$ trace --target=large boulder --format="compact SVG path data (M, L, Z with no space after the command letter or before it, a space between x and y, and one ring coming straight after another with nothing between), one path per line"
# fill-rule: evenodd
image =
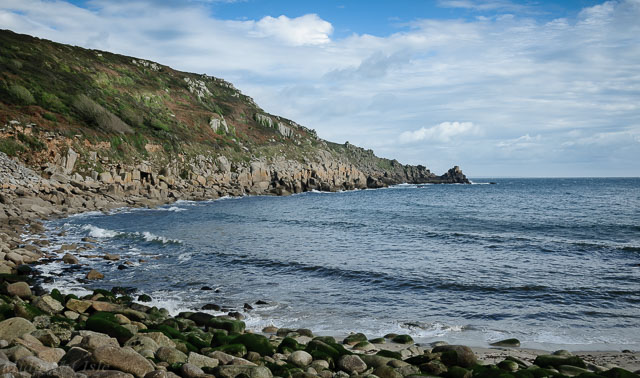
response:
M60 302L49 295L45 295L40 297L34 301L34 306L39 309L49 314L56 314L61 312L64 310L64 306Z
M210 368L214 368L218 366L219 362L217 359L209 357L193 352L188 355L187 363L191 364L200 368L206 367Z
M152 363L129 347L122 348L111 346L105 346L96 349L93 353L92 357L95 363L101 364L104 366L109 366L121 371L132 374L137 377L141 378L155 369Z
M43 372L57 368L59 366L55 363L51 362L47 362L37 357L33 356L27 356L17 361L16 365L17 365L18 369L22 371L33 372Z
M359 374L363 372L367 369L367 365L361 358L356 355L345 355L339 358L338 364L338 368L350 374Z
M459 366L465 368L471 368L477 364L477 359L473 351L469 347L461 345L440 345L442 346L437 346L431 351L434 353L442 353L441 361L448 366Z
M7 286L7 293L11 296L17 296L21 298L26 298L31 296L32 294L31 290L29 286L26 282L14 282L16 283L12 283Z
M186 354L180 351L175 348L165 347L159 347L155 354L158 360L166 362L170 364L179 363L186 363L188 358Z
M303 368L311 364L313 360L313 357L308 352L300 350L296 351L295 351L288 357L287 361L292 364L301 368Z
M138 334L129 339L124 345L130 347L138 352L145 349L151 350L154 354L158 350L160 346L151 338L142 334Z
M36 327L29 321L23 318L14 317L0 322L0 339L5 340L10 343L15 339L25 334L28 334L36 330Z

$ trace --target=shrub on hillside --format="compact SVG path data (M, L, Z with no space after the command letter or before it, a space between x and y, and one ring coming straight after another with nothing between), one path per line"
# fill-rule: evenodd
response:
M15 102L24 105L29 105L35 102L34 98L30 91L26 88L18 84L14 84L8 89Z
M19 153L24 151L24 147L14 139L10 138L2 138L0 141L0 151L11 157L15 156Z
M75 97L72 106L79 116L88 124L99 128L105 131L110 131L122 133L133 133L132 128L115 115L95 102L85 95L82 94Z

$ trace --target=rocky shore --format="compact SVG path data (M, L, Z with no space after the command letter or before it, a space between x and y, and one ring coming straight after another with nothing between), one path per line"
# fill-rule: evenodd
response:
M520 350L518 340L506 340L490 349L476 349L439 342L427 345L416 344L409 335L374 335L352 334L343 339L327 336L317 336L309 329L278 329L272 326L261 330L247 330L239 312L218 317L198 310L171 316L165 309L144 305L151 299L144 295L137 296L122 289L98 290L82 297L72 294L63 295L59 290L44 291L37 283L37 265L52 259L62 259L66 264L77 265L73 246L60 246L55 253L44 253L44 247L49 245L41 220L51 217L62 217L85 211L102 211L125 206L153 206L184 198L200 199L211 194L196 185L171 183L152 172L140 179L133 178L135 188L126 189L126 180L108 182L66 174L64 168L72 158L68 156L46 178L0 153L0 373L5 377L186 377L252 378L287 377L321 377L326 378L354 376L388 378L435 376L454 378L488 377L516 377L529 378L574 376L615 378L638 377L640 362L639 353L580 353ZM100 279L101 273L84 266L88 279ZM447 174L454 176L460 171L455 169ZM261 304L246 304L247 308Z

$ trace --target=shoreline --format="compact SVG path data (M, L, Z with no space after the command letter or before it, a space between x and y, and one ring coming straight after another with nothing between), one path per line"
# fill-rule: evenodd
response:
M49 241L45 235L46 229L43 225L43 221L63 218L92 211L98 211L102 213L120 208L151 208L175 203L175 199L168 197L165 201L159 200L153 201L149 199L143 203L133 203L124 198L117 199L115 196L103 195L104 204L100 207L93 208L72 208L57 206L51 203L48 208L43 206L44 202L35 192L33 196L21 195L27 193L31 189L27 186L15 188L10 192L3 188L2 192L2 206L5 210L14 203L11 199L30 198L36 203L30 205L23 216L10 216L0 223L0 233L4 235L1 242L8 247L2 249L4 254L2 258L5 262L1 262L5 292L9 285L24 281L19 280L21 270L20 266L31 264L43 260L60 257L49 254L43 253L41 249L49 245ZM593 371L603 371L614 366L621 367L630 371L637 371L640 367L640 352L592 351L585 352L574 352L573 355L581 357L584 361L594 365ZM517 358L529 364L533 363L537 355L546 354L552 351L521 348L498 348L470 347L478 360L487 364L496 364L508 358ZM407 353L414 357L422 355L426 350L416 349L416 345L412 342L408 344L399 344L390 342L383 344L374 344L377 350L386 350ZM120 307L107 306L98 303L101 295L104 300L104 294L99 294L97 299L95 294L84 300L91 302L90 307L97 311L118 309L118 311L126 311ZM42 298L52 298L46 293L41 291L37 286L29 285L29 290L35 292L35 296L29 295L26 300L34 304L42 302ZM79 315L77 319L90 318L92 313L77 312L71 316ZM276 341L275 336L278 332L267 333L255 330L256 334L268 335L272 341ZM58 358L56 362L65 361L62 352L58 351L58 355L48 358L54 360ZM73 195L73 188L59 186L56 190L68 191L68 194ZM32 352L31 353L41 357L37 350L41 348L31 345L31 349L24 347ZM237 321L227 316L220 316L221 321L232 322ZM12 302L14 309L17 303L24 303L24 299L17 295L19 302ZM65 297L61 303L68 310L68 298ZM19 278L14 282L9 283L8 278L12 275ZM82 336L82 331L76 330L72 333L87 338L86 334ZM422 345L417 348L431 349L431 345ZM132 305L139 309L145 308L143 304ZM127 323L122 324L135 324L131 319L126 319ZM156 364L155 368L162 370L163 365ZM171 371L171 365L164 367ZM8 317L5 322L16 317ZM31 337L23 336L29 341ZM111 303L109 298L105 303ZM94 197L100 197L99 193ZM409 351L412 347L415 350ZM6 253L7 248L10 252ZM310 341L306 340L308 345ZM65 350L59 348L54 349Z

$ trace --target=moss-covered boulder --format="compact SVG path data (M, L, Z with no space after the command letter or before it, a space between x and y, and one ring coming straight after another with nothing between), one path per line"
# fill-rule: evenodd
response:
M362 333L355 333L357 334L352 334L348 336L343 340L343 344L354 345L355 345L361 342L368 341L367 337Z
M237 320L226 319L216 318L211 318L206 324L208 329L222 329L227 331L230 333L241 333L245 331L246 325L243 321Z
M402 356L401 353L389 350L380 350L380 351L376 353L376 355L390 358L395 359L402 360ZM409 363L413 365L419 365L419 363L417 364L412 362L406 361ZM415 356L418 357L423 357L421 356ZM425 361L423 362L427 362L429 361Z
M612 369L599 373L599 375L609 378L640 378L640 375L636 374L624 369L620 368L612 368Z
M246 347L247 351L259 353L262 356L272 356L275 352L274 348L266 337L261 335L247 333L235 337L233 342L242 344Z
M247 353L247 348L242 344L227 344L229 345L224 345L213 348L213 351L220 351L236 357L242 357L246 355Z
M115 314L107 312L96 312L86 320L86 328L93 331L103 333L115 338L122 344L131 338L134 334L128 329L120 325L117 320Z
M336 343L336 341L334 337L330 336L318 336L312 339L315 340L321 341L325 343L332 344Z
M566 357L557 355L541 355L536 357L534 364L540 367L545 368L553 368L558 369L560 366L565 365L573 366L582 368L586 368L585 362L580 358L576 356L570 356Z
M463 368L458 366L453 366L447 369L449 370L444 374L444 377L449 378L471 378L472 376L472 371Z
M410 335L402 334L404 335L398 335L392 338L392 342L403 344L410 344L414 342L414 341Z
M285 337L278 346L277 350L279 354L280 353L292 353L292 352L305 349L305 346L299 343L298 342L298 341L294 339L289 337Z

